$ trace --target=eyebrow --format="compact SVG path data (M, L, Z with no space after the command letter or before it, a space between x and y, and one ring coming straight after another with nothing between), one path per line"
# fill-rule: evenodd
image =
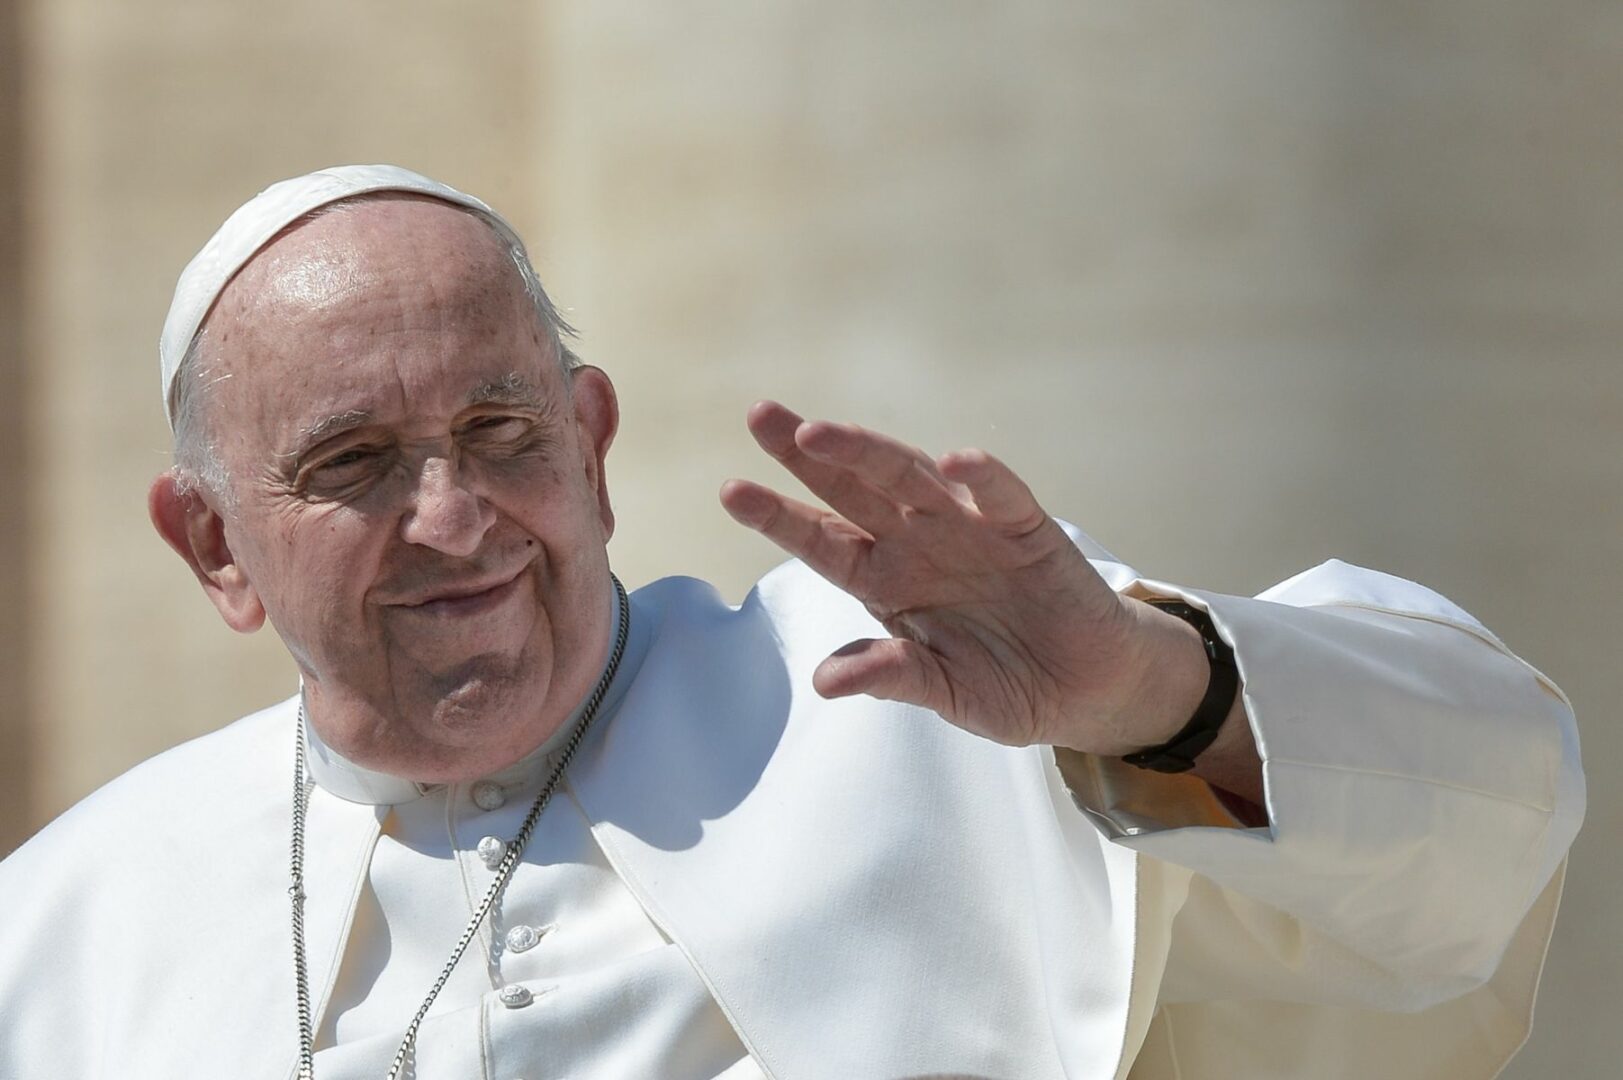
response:
M301 432L290 450L278 457L296 458L327 439L370 423L373 418L370 412L363 410L349 410L344 412L330 415L316 422Z
M515 371L501 379L483 383L470 392L466 399L466 405L502 405L529 408L538 412L547 409L547 399L535 385Z

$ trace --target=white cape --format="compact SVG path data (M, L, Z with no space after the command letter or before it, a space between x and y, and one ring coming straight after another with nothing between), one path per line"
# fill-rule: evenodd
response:
M795 563L773 572L735 609L700 582L668 578L636 593L633 617L651 627L651 646L613 715L600 718L571 767L570 784L614 868L695 966L750 1052L771 1077L1173 1078L1490 1078L1524 1040L1567 847L1582 817L1583 788L1571 711L1561 693L1446 599L1410 583L1332 561L1250 600L1146 582L1080 539L1116 588L1183 596L1206 608L1235 651L1264 764L1270 827L1239 829L1200 783L1045 748L1008 749L969 735L918 709L865 699L825 702L810 687L810 671L830 649L876 629L862 608ZM287 888L294 710L291 700L158 756L93 794L0 865L0 1078L292 1077L296 1042ZM334 979L383 810L315 790L308 813L307 953L318 1012Z

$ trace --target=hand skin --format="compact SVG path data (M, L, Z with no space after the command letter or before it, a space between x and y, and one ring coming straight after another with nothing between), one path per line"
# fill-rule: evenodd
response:
M719 493L724 509L861 601L892 637L849 642L823 661L813 675L813 686L826 698L863 694L919 705L976 734L1009 745L1047 744L1114 758L1166 742L1187 723L1205 693L1210 669L1198 631L1181 619L1111 590L1013 472L983 450L954 451L934 460L913 447L855 425L805 420L777 402L763 401L750 408L746 423L760 446L832 509L815 508L748 480L729 480ZM1192 774L1253 806L1234 808L1251 824L1262 801L1261 765L1239 693L1215 742L1200 755Z

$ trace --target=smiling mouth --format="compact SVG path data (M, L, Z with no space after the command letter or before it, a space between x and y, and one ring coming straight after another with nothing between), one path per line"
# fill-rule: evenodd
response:
M434 598L420 602L396 605L400 610L430 618L453 618L484 614L496 608L518 590L523 573L519 571L507 580L475 592Z

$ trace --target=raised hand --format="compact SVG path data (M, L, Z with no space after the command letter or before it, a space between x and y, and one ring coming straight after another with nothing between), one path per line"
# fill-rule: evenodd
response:
M735 520L760 532L862 602L893 637L850 642L821 663L813 676L817 691L827 697L863 694L922 705L969 731L1006 744L1048 743L1113 756L1160 743L1181 728L1203 693L1208 672L1198 635L1181 621L1118 595L1104 582L1014 472L980 449L951 452L936 459L884 435L854 425L805 420L776 402L760 402L749 411L748 425L759 445L833 509L815 508L748 480L725 483L720 500Z

